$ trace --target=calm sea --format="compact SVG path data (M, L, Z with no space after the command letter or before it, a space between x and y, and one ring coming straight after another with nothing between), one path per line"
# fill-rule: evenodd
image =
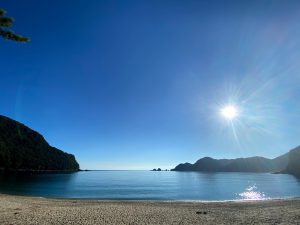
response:
M90 171L70 174L40 175L24 176L0 175L0 193L61 198L78 198L111 199L158 200L223 200L256 199L283 198L300 197L300 180L290 175L282 174L254 173L211 173L189 172L178 172L164 171L160 172L144 171Z

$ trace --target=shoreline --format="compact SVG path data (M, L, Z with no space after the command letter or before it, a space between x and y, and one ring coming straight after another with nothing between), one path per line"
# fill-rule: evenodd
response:
M300 198L285 199L257 200L210 202L203 202L167 201L145 200L104 200L82 199L63 199L0 194L0 224L109 224L107 225L116 224L180 224L239 224L300 224Z
M43 170L25 169L12 169L0 168L0 173L10 175L10 174L29 175L50 174L48 175L55 174L67 174L79 172L86 171L84 170L79 170L81 169L75 170Z
M3 193L0 192L0 197L3 196L10 196L34 198L38 198L58 200L64 200L68 201L68 200L89 201L94 201L115 202L154 202L181 203L218 203L245 202L251 202L280 201L284 201L299 200L300 202L300 196L298 197L284 197L274 198L252 199L240 199L218 200L198 200L182 199L184 200L178 199L134 199L118 198L120 199L114 198L116 199L108 198L88 198L66 197L59 197L28 195L17 194Z
M0 198L4 196L9 197L31 198L43 199L48 200L56 200L67 201L71 201L75 200L85 202L94 202L92 201L99 202L141 202L148 203L146 202L163 203L216 203L239 203L258 202L262 202L283 201L300 201L300 197L273 198L259 199L249 199L217 200L179 200L157 199L116 199L94 198L71 198L61 197L63 198L57 197L38 196L32 195L23 195L13 194L1 193L0 191Z

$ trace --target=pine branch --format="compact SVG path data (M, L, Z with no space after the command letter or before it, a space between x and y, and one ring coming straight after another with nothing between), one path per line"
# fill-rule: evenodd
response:
M0 8L0 16L4 16L6 13L6 11Z
M0 37L1 37L7 40L12 40L18 42L28 42L29 40L29 38L19 35L10 30L4 29L1 27L10 27L13 25L14 19L10 17L5 17L6 11L0 8Z
M0 17L0 27L9 27L13 25L14 20L12 18L8 17Z
M1 35L4 39L11 40L18 42L28 42L29 40L29 38L21 36L16 34L12 31L8 30L4 30L0 28L0 37Z

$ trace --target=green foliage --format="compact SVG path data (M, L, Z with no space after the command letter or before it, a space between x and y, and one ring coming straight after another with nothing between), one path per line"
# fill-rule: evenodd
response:
M6 14L5 10L1 9L0 10L0 36L5 39L8 40L12 40L18 42L28 42L29 40L29 38L17 34L13 31L6 28L13 26L14 19L10 17L6 17L5 14Z
M21 170L46 170L75 171L79 169L79 165L73 155L69 154L50 146L41 135L22 124L3 116L0 116L0 168L4 169Z
M3 27L9 27L13 25L13 19L8 17L0 17L0 26Z
M5 15L6 13L6 11L0 8L0 15L1 17Z

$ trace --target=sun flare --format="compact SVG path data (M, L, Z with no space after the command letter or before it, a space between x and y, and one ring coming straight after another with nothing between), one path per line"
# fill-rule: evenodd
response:
M226 105L228 106L223 106L225 107L221 108L220 112L223 117L229 120L231 120L237 117L238 115L238 111L236 107L232 105Z

